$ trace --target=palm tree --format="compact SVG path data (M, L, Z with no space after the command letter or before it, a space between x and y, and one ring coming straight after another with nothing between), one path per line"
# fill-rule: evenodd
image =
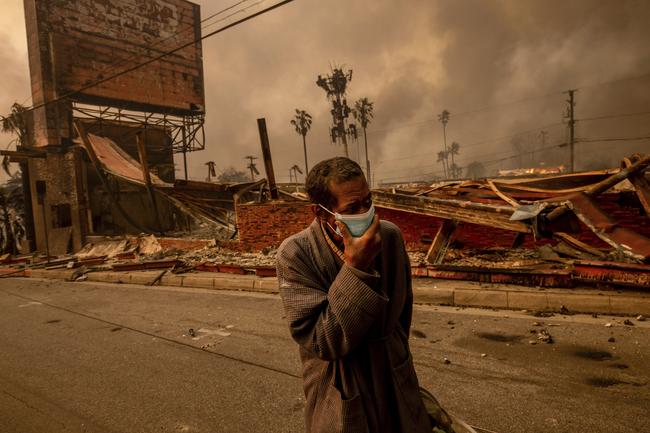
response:
M449 152L451 156L452 162L451 169L452 167L451 173L452 177L456 178L460 176L459 169L457 165L455 164L454 155L458 155L459 154L460 144L456 142L452 142Z
M467 166L466 177L471 179L475 179L484 178L486 175L486 169L482 162L474 161Z
M12 144L16 144L16 146L22 146L26 144L27 138L27 126L25 114L27 109L18 103L14 103L11 107L11 113L7 116L0 116L0 120L1 124L0 128L3 133L9 133L14 134L18 137L8 143L7 148ZM9 171L9 157L5 156L2 162L2 167L9 176L13 176Z
M0 185L0 252L14 255L18 254L20 245L26 234L26 230L24 222L24 199L21 174L19 173L9 179L5 185Z
M303 174L302 170L300 168L297 164L294 164L290 169L290 183L291 181L292 174L295 181L296 185L298 182L298 173Z
M11 113L7 116L0 116L1 126L2 132L9 133L15 133L17 137L16 141L20 144L24 144L27 136L27 126L25 118L25 113L27 109L18 103L14 103L11 108Z
M312 116L304 110L295 109L296 114L294 118L290 122L295 128L297 134L302 136L303 142L304 153L305 163L305 173L309 172L308 171L308 166L306 146L306 136L311 127L312 121Z
M439 151L437 155L437 162L441 162L443 166L443 172L446 179L447 176L447 170L445 162L447 158L447 152L445 151Z
M367 128L374 116L373 111L374 103L369 101L367 96L356 101L353 111L353 115L360 123L364 133L364 134L366 165L366 174L368 182L372 185L370 167L370 163L368 155L367 132Z

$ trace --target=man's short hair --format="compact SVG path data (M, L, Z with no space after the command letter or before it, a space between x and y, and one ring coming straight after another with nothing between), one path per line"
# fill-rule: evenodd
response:
M311 202L315 204L320 204L330 209L337 203L329 188L330 182L341 183L364 175L360 166L354 161L345 157L334 157L320 162L313 167L309 172L306 181L306 191Z

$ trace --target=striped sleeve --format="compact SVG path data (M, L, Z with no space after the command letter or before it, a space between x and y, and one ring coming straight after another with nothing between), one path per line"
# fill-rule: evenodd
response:
M329 287L323 287L305 249L300 244L300 239L290 237L279 249L277 259L278 276L282 301L293 339L305 349L323 360L334 360L345 356L359 344L372 324L379 317L389 300L371 287L373 280L371 275L363 276L344 264L335 279Z

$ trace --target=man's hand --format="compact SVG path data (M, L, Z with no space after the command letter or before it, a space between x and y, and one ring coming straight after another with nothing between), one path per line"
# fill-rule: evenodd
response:
M353 237L348 230L346 224L336 220L336 224L343 236L344 248L344 260L346 264L362 271L367 271L375 258L381 250L381 242L379 217L375 215L372 223L365 233L360 237Z

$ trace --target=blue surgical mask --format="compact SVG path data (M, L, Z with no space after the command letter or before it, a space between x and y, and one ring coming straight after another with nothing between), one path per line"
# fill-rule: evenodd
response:
M362 214L343 215L339 213L330 212L330 210L319 204L319 206L331 214L334 215L336 220L344 223L353 237L360 237L365 233L372 223L375 215L375 211L374 204L370 206L369 210ZM342 234L337 226L335 231L340 237Z

